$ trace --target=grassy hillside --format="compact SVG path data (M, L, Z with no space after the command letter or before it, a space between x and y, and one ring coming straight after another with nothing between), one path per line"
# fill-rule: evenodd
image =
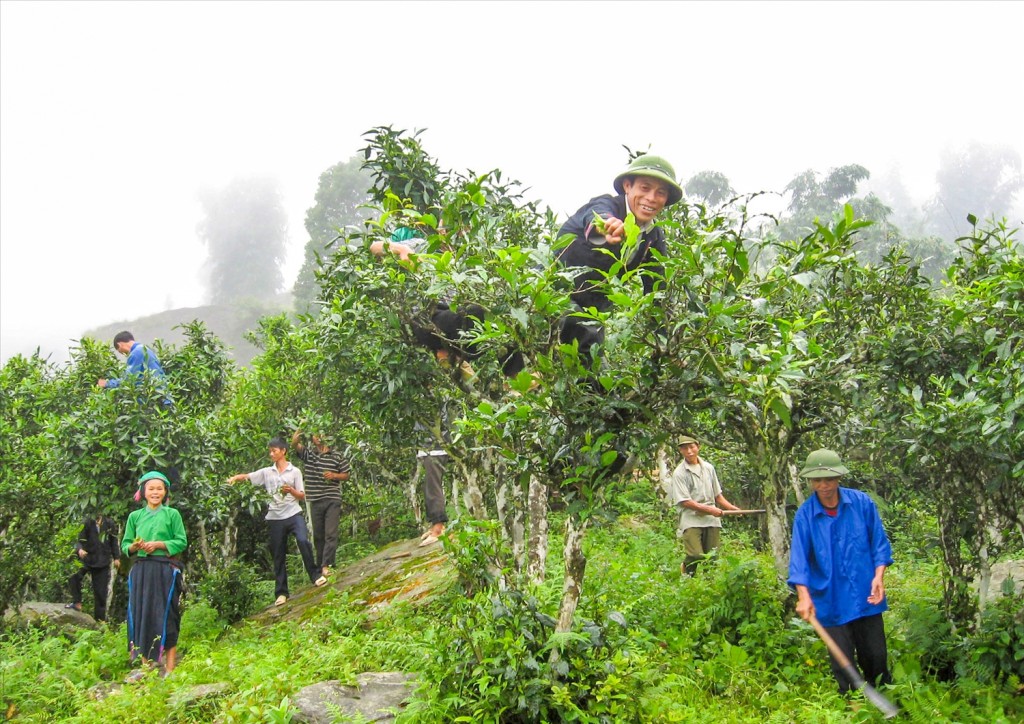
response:
M117 687L128 671L124 624L69 640L36 632L0 637L0 701L16 721L137 722L289 722L294 712L290 701L301 688L325 680L351 681L363 671L417 672L425 684L398 722L487 721L521 724L527 722L870 722L882 719L859 695L848 701L838 696L824 648L811 629L793 616L791 595L776 576L771 559L755 550L753 532L740 521L731 521L720 554L693 578L680 577L681 546L674 536L674 518L653 497L649 484L634 485L617 503L617 517L595 523L586 540L587 579L574 633L556 640L549 635L560 595L561 540L553 536L545 584L522 592L485 587L468 596L465 585L483 573L486 527L454 523L443 546L459 575L454 586L438 585L439 596L420 605L367 606L375 599L357 586L344 588L345 567L339 563L338 585L297 594L309 603L298 616L260 615L228 627L202 591L190 593L182 629L180 666L164 681L152 675L139 684ZM1024 718L1024 700L1015 693L1020 681L978 669L957 680L938 674L933 664L945 641L939 609L941 577L937 565L897 539L897 561L888 580L892 608L886 618L894 683L885 693L901 706L903 721L1016 722ZM227 683L223 695L190 707L181 703L192 686ZM382 557L374 552L352 572ZM262 601L270 601L270 590L261 581ZM233 593L248 585L234 576ZM105 699L89 690L103 684ZM348 562L368 552L362 545Z
M246 366L259 351L245 339L245 333L256 328L258 320L262 317L290 311L292 307L291 294L280 294L272 297L241 300L231 305L210 305L170 310L135 319L115 322L84 332L84 336L106 341L111 341L116 333L123 330L130 330L137 340L147 343L158 339L177 345L183 341L182 331L177 326L199 319L227 346L229 353L239 366Z

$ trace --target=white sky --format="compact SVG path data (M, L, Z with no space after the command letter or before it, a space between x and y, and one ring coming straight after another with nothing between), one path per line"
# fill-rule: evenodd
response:
M424 146L446 168L503 171L531 188L529 195L565 215L609 186L626 161L623 144L665 155L683 180L705 168L723 171L739 191L779 190L800 171L860 162L878 177L897 166L910 192L921 201L930 195L941 148L974 140L1024 149L1024 65L1020 52L1024 4L1017 2L726 2L722 3L516 2L311 3L243 2L20 2L0 1L0 360L40 347L58 361L85 329L204 301L199 274L206 253L195 232L201 213L196 192L253 173L279 178L289 218L288 286L302 263L304 211L312 205L319 173L364 146L361 133L376 125L426 129Z

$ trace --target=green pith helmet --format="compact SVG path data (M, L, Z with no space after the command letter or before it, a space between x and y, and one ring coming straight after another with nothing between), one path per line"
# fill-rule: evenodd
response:
M617 193L624 194L623 181L629 176L645 176L655 178L664 182L669 186L669 198L666 205L670 206L678 202L682 197L683 191L676 181L674 169L670 163L662 157L646 154L632 160L627 170L619 174L614 180L613 187Z
M839 456L836 452L826 449L819 449L810 453L807 458L803 470L799 473L802 478L827 478L838 477L849 473L848 469L843 465Z
M699 444L698 440L690 436L683 435L679 438L677 444L680 447L684 445L691 444Z

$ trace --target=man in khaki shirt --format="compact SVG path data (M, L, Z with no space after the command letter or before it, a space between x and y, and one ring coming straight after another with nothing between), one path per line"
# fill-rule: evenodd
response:
M686 555L680 571L692 576L700 560L720 545L721 516L724 510L739 510L724 497L714 466L699 457L699 443L694 437L682 436L677 444L684 459L672 473L669 492L671 501L681 509L678 531L683 540Z

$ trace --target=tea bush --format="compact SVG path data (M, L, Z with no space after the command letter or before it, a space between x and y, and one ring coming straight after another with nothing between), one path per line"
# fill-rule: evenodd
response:
M207 574L198 584L198 597L208 603L229 624L234 623L257 610L265 597L260 579L251 566L237 558L226 565Z

